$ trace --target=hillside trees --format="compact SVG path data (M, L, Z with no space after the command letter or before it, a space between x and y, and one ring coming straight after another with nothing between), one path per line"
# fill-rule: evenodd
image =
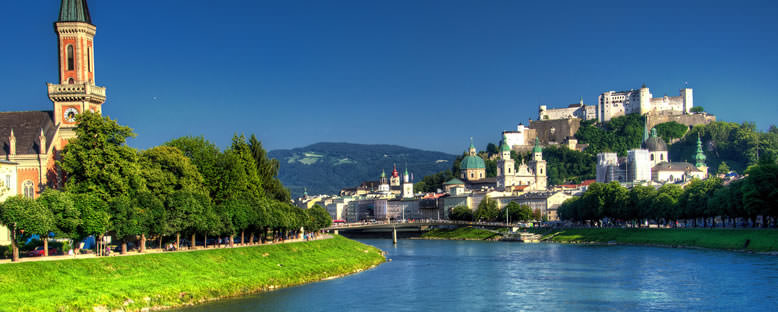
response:
M601 152L616 152L620 156L626 156L627 150L640 147L642 143L644 127L643 117L638 114L630 114L613 118L608 123L597 125L594 120L583 121L575 136L580 141L589 144L585 152L591 155L595 155Z
M654 127L657 131L657 135L663 139L667 143L671 142L675 139L679 139L683 137L686 133L689 130L687 126L678 123L674 121L668 122L659 124Z

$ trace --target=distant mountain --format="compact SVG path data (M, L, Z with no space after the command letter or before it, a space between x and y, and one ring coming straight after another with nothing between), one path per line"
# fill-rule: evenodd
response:
M278 159L280 163L279 178L284 185L292 192L293 197L301 196L306 187L309 194L337 194L343 188L358 186L361 182L369 180L378 180L383 169L389 177L395 163L401 175L407 164L409 173L412 173L417 182L426 175L433 174L450 168L456 156L440 152L427 151L391 145L373 145L342 143L318 143L309 146L287 150L274 150L269 153L270 157Z

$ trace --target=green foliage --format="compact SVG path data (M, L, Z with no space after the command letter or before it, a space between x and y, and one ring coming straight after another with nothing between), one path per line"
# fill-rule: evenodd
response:
M486 221L490 222L499 220L500 212L497 206L497 202L488 198L489 197L485 197L480 203L474 215L474 220L479 221Z
M691 129L687 135L677 143L670 146L669 150L670 158L674 161L682 161L693 162L696 151L697 138L700 137L703 144L703 151L707 157L706 163L709 168L717 168L724 161L731 170L742 173L750 166L756 164L759 158L770 158L778 155L778 132L758 132L753 124L749 123L713 122L706 125L698 125Z
M12 197L0 204L0 223L8 226L10 230L18 233L37 234L43 236L47 236L49 231L54 229L55 226L54 217L49 209L38 201L21 197Z
M423 234L422 233L422 238L457 240L486 240L494 237L498 235L497 233L487 230L469 227L462 227L454 229L433 229Z
M74 193L92 193L106 201L111 198L133 193L145 189L136 151L130 147L125 145L126 139L135 135L129 127L122 126L107 117L101 117L98 113L85 112L77 116L78 124L75 129L77 137L69 141L64 150L64 156L58 163L68 178L65 185L66 189Z
M257 166L258 174L262 183L263 188L268 197L283 202L288 202L291 197L289 190L284 187L278 177L280 165L279 161L276 159L269 158L260 141L259 142L252 133L248 144L251 150L251 152Z
M175 139L164 144L168 146L174 147L181 151L199 171L203 179L205 186L212 198L217 192L220 185L220 180L221 170L219 166L220 150L212 143L201 137L183 137Z
M52 213L54 223L54 227L53 231L60 237L71 238L78 238L78 230L82 223L81 212L76 207L73 197L70 193L58 191L51 189L47 189L39 196L38 201Z
M683 137L689 129L687 126L678 123L674 121L670 121L665 123L659 124L654 127L657 131L658 136L668 143L675 139L679 139Z
M449 169L435 174L426 176L420 181L414 184L414 192L436 192L438 189L443 190L444 188L444 183L454 178L454 176Z
M108 204L96 195L88 193L81 193L79 194L73 194L75 206L80 213L82 222L78 230L78 237L76 240L80 241L91 235L100 236L108 231L110 224L110 217Z
M182 151L175 147L167 146L159 146L147 150L141 153L139 160L143 169L141 174L146 181L146 185L149 191L160 200L164 202L173 192L180 191L205 194L207 191L204 185L204 180L198 168L192 162Z
M591 155L595 155L601 152L616 152L621 156L625 156L628 150L634 148L638 148L642 145L644 123L643 117L638 114L630 114L611 119L608 123L602 125L598 125L593 121L583 121L575 136L580 142L589 144L585 152Z
M322 207L317 204L312 207L312 208L305 210L311 221L310 225L307 227L308 231L317 231L330 226L332 223L331 217L325 208Z
M596 167L596 157L588 153L568 149L565 147L553 146L549 146L543 149L543 158L547 164L547 173L549 185L558 185L568 183L579 183L586 179L595 179ZM531 158L530 153L519 155L511 154L515 161L517 170L522 160L527 161Z
M468 221L473 221L474 217L472 210L471 210L466 206L457 206L453 208L452 208L450 212L449 217L451 220Z
M774 163L763 163L752 167L747 170L748 177L742 187L742 200L746 215L753 216L760 215L778 217L778 166Z
M695 106L690 109L690 112L695 113L702 113L704 112L704 108L701 106Z
M509 220L507 221L511 222L530 221L533 217L533 213L529 206L525 205L520 205L515 202L510 202L504 207L500 213L500 218L504 218L507 212Z
M729 167L726 163L727 162L722 161L719 165L717 170L716 173L719 174L727 174L731 171Z

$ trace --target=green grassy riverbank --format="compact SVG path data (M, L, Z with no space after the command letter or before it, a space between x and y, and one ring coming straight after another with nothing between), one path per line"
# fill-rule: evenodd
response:
M494 232L486 230L469 227L461 227L454 229L433 229L421 235L421 239L436 239L459 240L486 240L499 235Z
M565 243L610 243L648 245L656 245L672 247L696 247L717 249L740 250L759 252L778 252L778 230L762 229L633 229L611 228L588 228L584 229L534 229L529 231L544 235L543 240L547 241Z
M377 248L335 235L335 238L308 242L200 251L55 261L26 262L0 265L0 311L93 311L95 307L130 310L140 310L146 308L172 307L196 303L212 299L239 295L302 284L357 272L382 263L385 259Z

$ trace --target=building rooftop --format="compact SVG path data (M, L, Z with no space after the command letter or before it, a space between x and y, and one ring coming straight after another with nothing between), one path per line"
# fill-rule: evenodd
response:
M16 142L16 154L21 155L38 154L40 150L39 143L39 137L42 130L45 135L47 144L42 150L46 151L50 145L54 143L53 139L56 132L56 128L54 124L52 111L29 111L27 112L0 112L0 156L4 156L10 153L10 138L12 129Z
M83 22L87 23L92 24L92 19L88 7L87 0L62 0L60 10L58 22Z

